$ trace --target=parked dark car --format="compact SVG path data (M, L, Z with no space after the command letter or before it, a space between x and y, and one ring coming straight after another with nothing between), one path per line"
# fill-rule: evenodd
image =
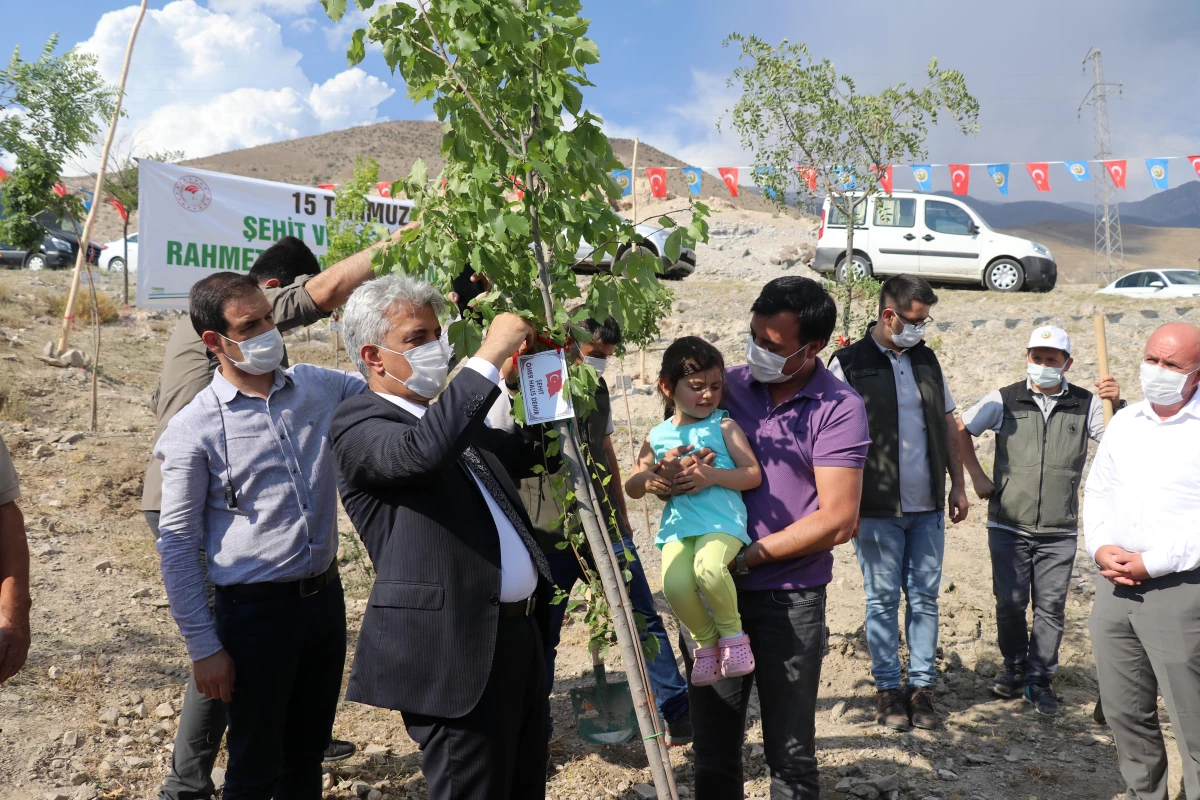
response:
M38 250L20 249L13 245L0 242L0 265L11 267L24 267L35 270L69 268L74 266L79 248L79 240L75 233L49 228ZM90 264L97 264L102 247L93 241L88 246L87 259Z

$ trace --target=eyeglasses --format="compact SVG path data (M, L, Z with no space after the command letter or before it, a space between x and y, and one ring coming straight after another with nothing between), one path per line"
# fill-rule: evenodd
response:
M904 323L918 327L930 325L934 323L934 318L930 316L926 316L923 321L919 321L910 320L893 308L888 308Z

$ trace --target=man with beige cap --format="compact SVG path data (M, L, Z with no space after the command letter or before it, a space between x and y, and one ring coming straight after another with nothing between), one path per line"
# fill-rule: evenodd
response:
M1180 756L1184 791L1188 800L1200 799L1200 596L1200 479L1196 476L1200 442L1200 328L1180 321L1159 327L1148 340L1139 372L1144 400L1115 415L1099 448L1084 490L1084 527L1086 548L1110 583L1098 585L1089 624L1104 709L1115 742L1119 765L1130 800L1168 800L1167 756L1158 711L1157 695L1163 696Z
M1077 544L1080 488L1090 440L1099 441L1104 432L1103 399L1119 403L1119 386L1110 376L1097 382L1098 395L1068 382L1064 374L1072 364L1070 336L1059 327L1043 326L1033 330L1026 351L1026 378L994 391L961 416L958 433L963 462L979 497L989 499L988 536L992 565L999 647L1004 659L1004 671L989 686L994 694L1007 698L1022 694L1038 713L1053 717L1060 712L1059 701L1049 685L1057 669L1059 648L1063 634L1066 602ZM980 465L971 440L989 430L996 432L995 462L990 480ZM1032 595L1034 609L1032 634L1027 627L1026 613Z

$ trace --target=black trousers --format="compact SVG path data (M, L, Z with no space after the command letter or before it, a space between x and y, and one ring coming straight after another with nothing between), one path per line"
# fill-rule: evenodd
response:
M689 679L689 697L694 734L695 800L737 800L743 797L743 748L748 704L753 684L757 684L760 700L765 756L771 777L772 800L815 800L821 795L815 750L815 714L825 640L825 586L802 590L744 591L738 593L739 610L756 659L756 671L741 678L723 679L712 685L699 687L690 684L694 644L681 627L680 640Z
M226 728L226 713L224 705L220 700L206 697L198 691L193 676L189 676L183 707L178 722L178 727L172 753L171 771L164 781L157 800L206 800L215 796L216 792L211 776ZM148 526L157 540L159 536L160 511L143 511ZM214 603L214 587L205 580L210 606ZM201 563L206 565L206 561L202 556Z
M428 784L428 800L544 800L547 762L547 703L543 646L537 625L530 616L500 618L491 672L478 704L464 718L448 719L409 713L402 714L408 733L422 750L422 770Z
M346 656L346 629L344 597L340 579L336 579L323 590L309 597L292 594L244 592L238 587L217 587L215 610L218 634L236 669L233 702L225 704L228 721L227 744L229 759L223 796L225 800L319 800L321 796L321 767L323 754L330 741Z

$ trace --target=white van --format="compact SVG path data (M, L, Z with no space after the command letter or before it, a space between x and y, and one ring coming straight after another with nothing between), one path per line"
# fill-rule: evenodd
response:
M1049 249L1037 242L993 231L975 211L956 199L939 195L896 190L893 194L872 196L855 208L854 250L850 268L861 275L887 276L902 273L917 274L930 280L977 283L996 291L1016 292L1024 288L1047 291L1056 286L1057 266ZM817 272L832 273L839 282L844 278L846 237L845 217L825 198L813 267Z

